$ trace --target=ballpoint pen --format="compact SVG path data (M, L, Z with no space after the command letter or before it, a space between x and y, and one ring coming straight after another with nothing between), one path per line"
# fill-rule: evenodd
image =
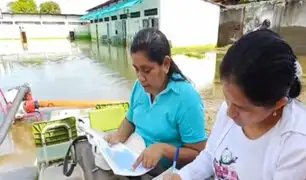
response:
M177 160L179 155L179 151L180 149L181 148L177 147L174 155L172 169L172 173L175 173Z
M173 158L173 162L172 167L171 166L169 173L170 171L170 175L168 176L169 180L171 180L173 175L176 171L176 165L179 154L179 149L181 148L177 147Z

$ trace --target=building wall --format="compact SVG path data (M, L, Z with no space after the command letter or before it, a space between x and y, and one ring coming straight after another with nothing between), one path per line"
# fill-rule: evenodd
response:
M217 42L220 10L219 6L200 0L157 0L142 0L144 1L129 8L120 10L107 15L110 19L107 23L103 18L103 22L92 21L90 25L90 30L92 38L95 42L97 36L101 41L106 43L109 39L113 43L118 40L126 39L129 43L135 34L141 29L145 27L156 27L166 34L166 35L171 42L173 46L189 46L204 45L215 46ZM128 18L124 20L120 20L120 14L137 12L140 11L140 17L134 18L128 16ZM158 15L149 16L145 16L144 10L157 8ZM111 16L118 16L118 20L111 21ZM123 27L126 22L126 35ZM98 37L96 30L96 23L98 26ZM149 26L145 25L149 23Z
M306 48L306 5L305 0L299 1L293 1L285 3L281 1L277 2L272 1L268 1L252 3L244 5L236 6L225 9L221 11L221 15L219 29L219 38L218 45L223 46L231 43L235 40L239 39L242 35L252 30L260 25L265 19L269 19L271 22L271 28L275 31L279 33L282 37L290 43L294 50L298 54L306 54Z
M116 38L119 40L126 39L129 43L136 32L143 28L143 23L144 19L158 18L159 16L160 15L146 16L144 14L144 10L149 9L157 8L158 14L159 12L159 5L160 0L143 0L143 2L139 4L137 4L131 7L119 10L115 12L111 13L106 16L103 17L103 22L94 22L90 24L90 30L92 38L94 41L98 38L95 37L100 37L100 40L107 37L108 38L113 41L117 40L116 39ZM120 15L123 14L138 12L139 11L141 16L134 18L128 16L127 19L120 19ZM118 20L112 20L111 17L113 16L117 16ZM98 36L97 36L96 27L96 23L98 26ZM104 18L108 17L109 21L105 22ZM126 24L125 26L123 25Z
M217 44L218 32L220 9L220 7L205 1L199 0L162 0L161 3L160 24L160 28L167 36L171 41L173 46L190 46L203 45L214 46Z
M51 16L53 15L31 15L9 14L3 14L3 19L0 19L0 39L20 39L20 26L25 31L28 39L35 39L58 38L67 38L69 35L69 31L74 31L78 34L85 35L89 36L89 32L88 25L81 25L81 21L79 20L79 16L59 15Z

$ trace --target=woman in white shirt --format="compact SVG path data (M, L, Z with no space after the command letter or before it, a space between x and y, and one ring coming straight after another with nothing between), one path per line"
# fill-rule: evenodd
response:
M301 69L290 46L274 32L266 29L261 29L245 35L234 44L231 47L226 54L220 66L220 75L226 102L221 107L217 114L216 121L213 128L206 147L194 161L183 168L175 174L166 174L163 179L181 180L199 180L208 179L213 176L215 180L306 180L306 107L296 99L300 94L301 90L301 83L299 77Z

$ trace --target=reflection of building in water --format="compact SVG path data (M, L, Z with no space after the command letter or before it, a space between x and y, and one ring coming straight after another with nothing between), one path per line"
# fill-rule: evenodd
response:
M2 77L11 75L13 67L13 63L11 61L7 61L3 60L3 56L0 55L0 72Z
M173 46L207 45L214 46L217 42L220 10L220 6L201 0L184 1L172 0L125 0L121 1L117 0L110 0L88 10L88 13L80 18L90 20L90 29L92 39L101 41L105 43L118 44L128 42L130 42L136 32L143 28L152 27L158 28L167 35Z
M137 78L136 77L133 69L131 64L130 63L131 60L126 48L107 45L103 45L97 46L94 42L91 47L92 57L99 60L106 66L111 69L115 71L119 71L120 75L127 78L130 82Z
M27 45L27 51L24 51L24 50L20 44L20 41L0 41L0 56L4 60L19 61L26 60L30 61L34 61L41 60L39 61L49 60L53 60L65 58L72 55L77 55L81 52L78 46L75 42L71 42L67 40L30 40Z

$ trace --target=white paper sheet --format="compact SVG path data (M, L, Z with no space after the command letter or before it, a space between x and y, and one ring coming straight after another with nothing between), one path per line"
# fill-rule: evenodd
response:
M101 152L104 158L105 159L112 170L114 174L124 176L140 176L145 174L149 171L152 169L147 169L142 166L141 163L134 171L132 168L133 163L134 163L139 155L140 154L138 154L134 152L125 145L121 143L111 146L109 146L107 142L93 130L89 128L82 128L90 137L91 135L90 139L91 143L93 143L97 145L97 149Z

